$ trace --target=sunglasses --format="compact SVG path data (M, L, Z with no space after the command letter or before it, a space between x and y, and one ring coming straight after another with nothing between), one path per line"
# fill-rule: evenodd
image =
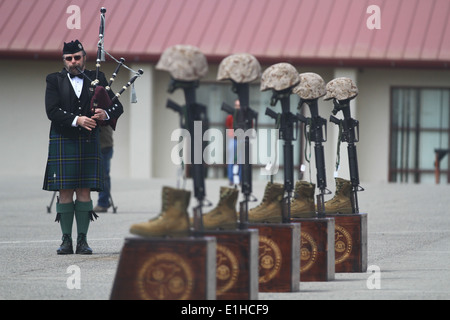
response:
M72 61L72 58L76 60L74 61L79 61L82 57L81 55L78 55L74 56L68 56L64 58L65 60L69 62Z

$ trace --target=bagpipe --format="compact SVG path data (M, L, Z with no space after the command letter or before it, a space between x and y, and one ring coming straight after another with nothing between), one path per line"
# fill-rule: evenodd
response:
M142 69L136 71L124 64L125 59L121 57L119 61L104 49L105 18L106 8L102 7L100 10L100 16L99 39L97 46L96 71L96 78L93 80L88 77L81 68L77 68L81 75L90 82L89 95L90 93L90 110L92 114L95 114L95 109L100 108L106 110L112 106L131 85L132 87L132 99L131 103L136 103L137 101L134 89L134 83L136 79L140 77L143 73ZM106 87L99 85L99 78L101 63L102 61L106 61L105 57L105 53L118 64L115 69ZM111 99L109 94L112 85L118 73L122 66L135 74ZM108 121L98 120L97 121L99 125L110 125L115 130L117 119L112 119Z

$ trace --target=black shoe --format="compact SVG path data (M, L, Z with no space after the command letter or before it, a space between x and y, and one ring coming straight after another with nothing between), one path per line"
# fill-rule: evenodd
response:
M92 249L89 246L86 239L86 234L79 234L78 237L77 241L76 254L84 254L89 255L93 253Z
M63 241L60 246L58 250L57 248L57 253L58 255L73 254L74 252L73 253L72 239L70 235L66 234L64 234L62 238L62 242Z

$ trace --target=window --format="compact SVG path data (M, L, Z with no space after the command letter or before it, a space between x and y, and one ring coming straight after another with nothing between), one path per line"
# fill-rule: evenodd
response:
M225 121L228 114L221 110L222 103L224 102L233 107L235 101L238 97L232 90L231 83L202 82L197 91L197 101L207 106L208 117L210 124L210 128L215 128L221 130L225 134ZM271 91L260 92L260 83L250 84L250 107L258 113L257 124L258 129L275 129L275 120L264 114L267 107L272 108L276 113L281 112L281 107L279 102L275 107L270 107L270 100L272 95ZM301 152L300 141L302 141L301 130L299 129L297 136L297 141L293 141L294 149L294 169L299 170L299 160L301 157ZM221 178L227 176L227 165L211 165L208 171L208 177L216 177ZM283 172L283 140L278 144L279 170L273 180L284 180ZM259 170L263 165L258 159L257 164L253 165L253 179L267 179L267 176L259 175ZM296 114L299 98L296 94L291 94L291 112ZM266 150L269 155L271 150ZM226 158L223 162L226 163ZM224 149L224 156L226 154Z
M450 120L450 88L406 88L399 87L391 89L391 132L390 151L389 182L435 182L435 168L436 150L449 150ZM449 157L445 156L440 162L440 179L444 179L450 182Z

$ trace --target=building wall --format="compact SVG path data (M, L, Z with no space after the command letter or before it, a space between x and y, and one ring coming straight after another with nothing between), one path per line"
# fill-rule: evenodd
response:
M155 104L154 143L157 147L152 151L155 156L154 165L154 177L169 177L176 178L178 167L170 161L170 155L173 148L178 142L170 140L172 132L179 127L179 115L173 111L164 107L168 98L172 99L181 105L185 103L184 95L182 90L178 90L173 94L168 94L167 89L169 82L169 73L155 70ZM306 67L298 67L299 72L317 72L323 77L325 81L333 79L333 69L321 67L312 68ZM216 81L218 65L210 65L208 75L201 79L200 86L205 82L212 82ZM319 101L319 109L321 113L330 112L332 108L329 102ZM225 86L229 86L231 92L231 82L227 81L219 81ZM332 151L325 149L327 158L331 157L333 153ZM292 106L292 112L296 112L296 106ZM254 173L253 178L258 179L258 175ZM262 66L263 71L269 66ZM315 174L313 170L312 174L315 180ZM207 106L210 107L219 107L217 106ZM205 101L199 101L201 104ZM268 177L259 177L265 179ZM159 120L164 119L164 121Z
M178 143L171 140L172 132L180 126L180 118L179 114L167 108L166 103L169 98L180 105L185 105L185 100L183 92L180 88L171 95L167 91L169 85L170 77L167 72L155 71L155 98L153 127L152 131L154 135L153 140L152 159L153 157L153 176L159 178L163 178L167 177L174 178L177 176L178 165L173 164L170 157L172 148Z
M371 69L365 68L358 72L358 83L360 91L358 99L358 119L360 120L361 132L361 140L358 144L358 152L361 176L362 181L388 181L389 162L390 118L390 90L392 86L446 87L450 87L450 75L448 71L442 70ZM434 159L434 155L430 155L430 159Z
M50 123L45 112L45 101L46 75L50 73L60 71L62 67L62 62L10 60L0 60L0 69L3 75L0 81L0 108L2 115L0 119L0 145L2 152L0 163L0 174L12 176L18 174L34 175L43 177L47 158L48 146L48 138ZM129 112L130 106L128 94L124 94L120 100L124 105L125 112L119 120L117 130L114 135L116 147L112 165L112 169L117 176L129 176L129 149L128 145L129 129ZM122 68L112 89L117 92L129 79L129 72ZM108 63L101 66L108 79L114 70L115 64ZM91 68L92 62L88 62L88 68Z
M179 115L165 107L168 97L180 104L184 104L184 96L182 90L178 90L173 94L168 94L169 74L155 69L150 63L134 63L133 69L143 68L145 73L136 83L138 104L130 104L129 97L130 89L121 98L125 111L118 123L118 127L115 133L115 148L112 166L112 174L116 177L151 178L176 178L178 167L170 161L170 153L177 142L171 140L171 133L179 127ZM47 154L49 123L45 113L44 99L45 95L45 76L49 73L59 71L62 67L62 62L9 60L1 60L0 67L4 75L0 80L0 109L2 113L0 120L0 146L2 150L2 156L0 160L0 174L5 175L25 174L43 176ZM359 69L340 69L298 66L299 72L317 72L328 82L338 75L349 73L355 76L359 91L359 97L351 103L357 106L352 110L354 118L360 121L360 140L357 144L361 182L387 181L388 177L390 112L390 86L405 86L450 87L450 76L448 71L432 70L382 69L363 68ZM333 180L337 133L335 124L328 123L328 141L324 144L327 166L327 181ZM348 176L346 143L341 144L341 169L338 174L344 178ZM117 92L130 77L130 73L122 69L112 89ZM322 117L328 119L332 109L332 103L320 100L319 111ZM203 81L215 81L217 73L217 65L212 65L208 75ZM116 64L106 63L101 68L109 78ZM312 170L313 182L315 179L315 171L313 165ZM88 62L88 68L92 68L92 62ZM304 179L309 179L307 171Z

